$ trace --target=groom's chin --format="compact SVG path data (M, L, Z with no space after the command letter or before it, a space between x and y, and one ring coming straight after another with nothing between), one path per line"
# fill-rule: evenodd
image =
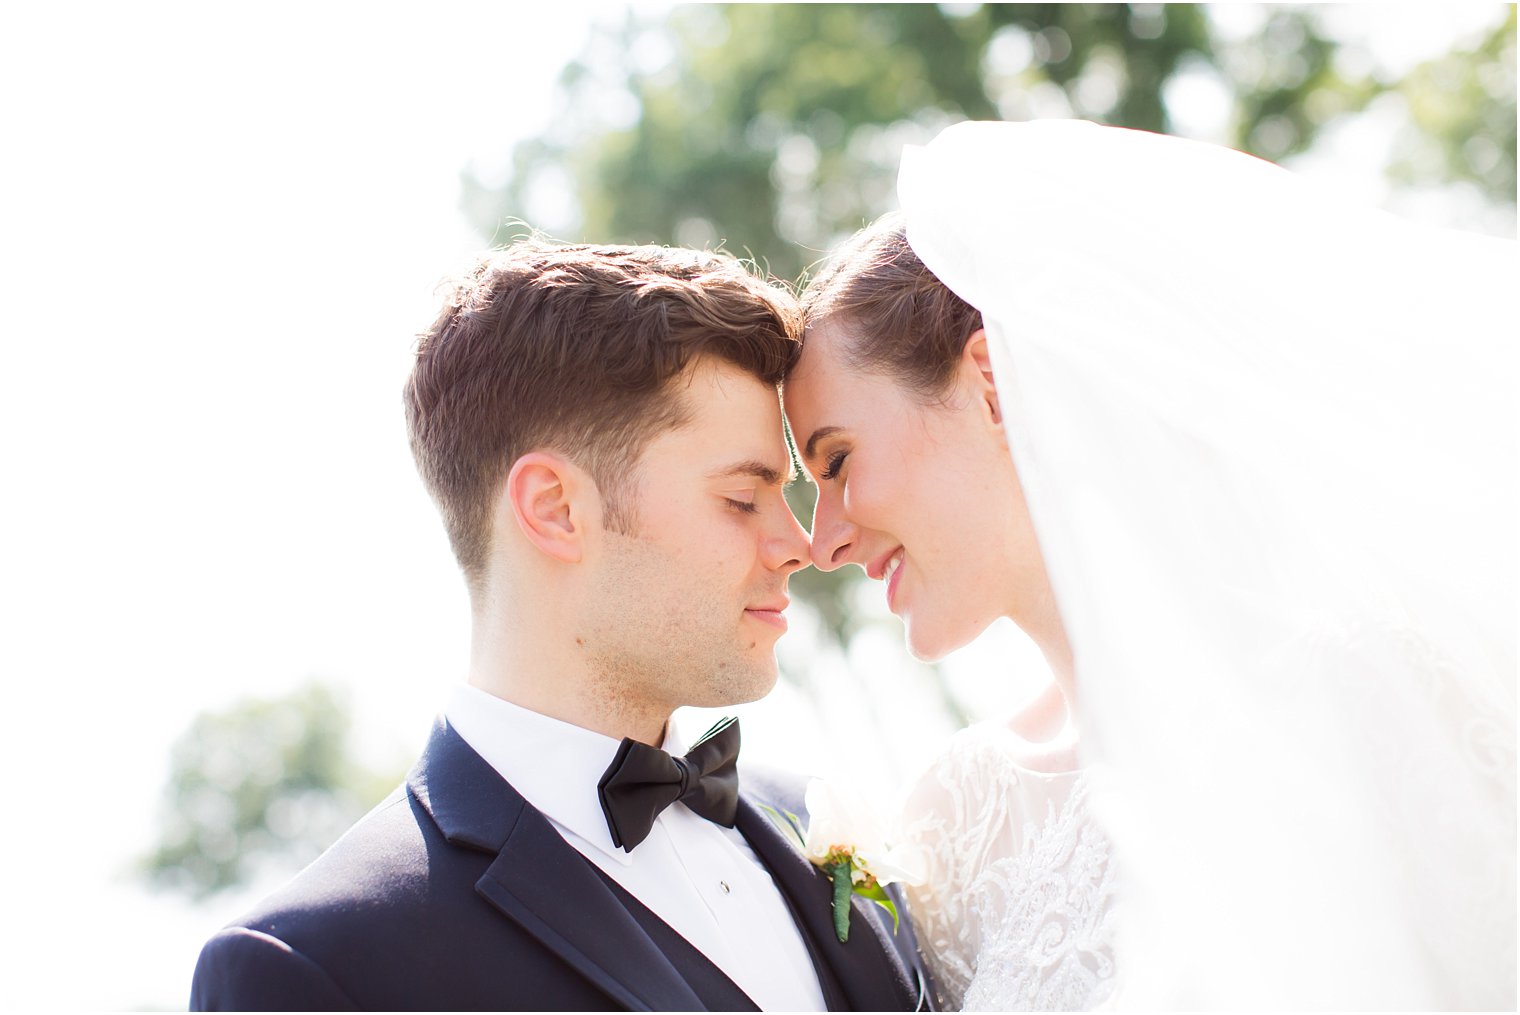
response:
M779 670L773 653L767 659L755 661L746 665L725 667L716 674L709 688L708 700L688 703L699 707L720 708L750 703L766 696L776 686L779 676Z

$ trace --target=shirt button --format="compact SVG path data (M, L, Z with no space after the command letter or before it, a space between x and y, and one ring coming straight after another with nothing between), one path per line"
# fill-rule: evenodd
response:
M720 887L723 893L727 895L731 893L731 889L726 881L720 881Z

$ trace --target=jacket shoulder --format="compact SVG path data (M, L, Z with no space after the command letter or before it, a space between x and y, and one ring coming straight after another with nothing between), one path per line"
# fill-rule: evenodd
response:
M426 893L430 874L429 859L438 856L442 836L404 786L400 787L341 837L286 886L264 900L253 912L244 915L237 924L270 932L294 943L295 939L274 929L300 917L333 919L374 917L376 910L406 905Z
M202 949L194 974L189 1009L193 1011L329 1011L357 1010L357 1006L318 964L273 935L243 927L230 927L213 936Z
M385 987L397 968L415 960L433 939L446 938L451 917L461 909L475 905L474 884L492 857L448 845L413 797L402 788L370 813L295 878L210 939L203 949L194 975L191 1006L199 1010L328 1010L373 1007L371 993Z

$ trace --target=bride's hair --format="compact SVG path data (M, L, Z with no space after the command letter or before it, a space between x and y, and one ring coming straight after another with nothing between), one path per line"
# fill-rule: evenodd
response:
M982 326L981 313L954 294L931 273L908 243L903 215L893 211L852 236L807 283L801 297L808 329L825 322L844 325L848 339L845 351L851 366L892 376L905 387L931 400L944 394L969 336Z

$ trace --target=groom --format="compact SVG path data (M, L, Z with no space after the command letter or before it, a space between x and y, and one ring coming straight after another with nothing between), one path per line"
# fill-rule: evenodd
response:
M784 630L787 577L807 562L807 538L782 498L790 467L775 387L798 352L799 316L793 301L725 256L664 248L553 246L531 241L485 257L452 291L438 320L422 338L405 396L411 445L469 585L473 623L468 683L457 688L407 782L286 887L207 943L195 972L192 1009L911 1010L925 994L906 920L897 935L877 905L856 901L847 944L833 935L829 884L772 825L763 806L802 812L796 782L735 775L736 723L686 746L668 723L677 706L721 707L761 698L776 682L775 641Z

